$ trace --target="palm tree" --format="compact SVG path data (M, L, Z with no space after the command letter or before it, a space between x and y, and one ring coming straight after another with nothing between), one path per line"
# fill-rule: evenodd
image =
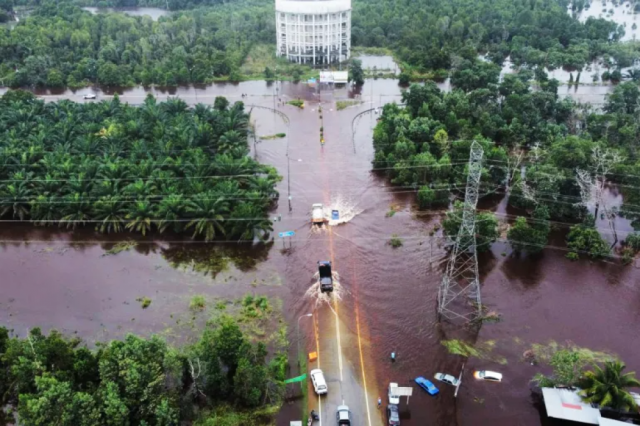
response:
M118 232L122 232L126 217L124 205L120 199L116 196L106 196L95 203L95 211L96 219L102 222L96 225L96 230L103 233Z
M65 203L62 207L63 215L59 225L61 227L65 225L67 229L74 229L79 225L84 225L91 217L91 205L87 200L86 202L85 193L77 192L64 198Z
M247 202L243 202L234 208L230 219L232 228L231 235L239 240L253 240L256 236L263 241L269 239L270 233L273 229L271 220L265 216L264 211L255 204Z
M54 224L60 217L60 207L55 196L50 196L40 195L35 199L30 202L31 206L30 215L33 220L35 220L37 225L48 226Z
M16 217L23 221L29 214L29 202L31 194L31 190L27 181L21 181L19 182L12 182L0 191L0 217L3 217L9 213L11 213L14 218Z
M157 208L157 215L160 219L158 226L159 231L162 233L173 224L173 229L177 232L181 231L183 227L181 222L178 221L184 217L185 207L185 203L183 198L181 195L173 194L161 200Z
M640 81L640 69L631 69L625 74L625 78L631 79L631 80L636 82L639 81Z
M151 230L151 224L154 216L153 207L148 201L138 201L132 204L129 212L125 217L131 221L125 225L128 230L134 230L141 233L144 237L147 232Z
M188 214L192 219L185 228L194 228L194 232L193 237L204 236L206 242L213 240L216 234L216 230L223 234L226 232L222 224L224 220L223 214L227 213L227 204L223 198L217 197L215 193L210 191L198 194L187 204L186 210Z
M594 371L587 371L581 384L582 390L580 392L585 402L597 404L601 407L610 407L616 409L627 411L631 409L637 409L638 407L633 397L625 388L640 387L640 381L635 378L635 372L626 373L622 373L626 366L623 362L617 360L605 362L604 367L594 366Z

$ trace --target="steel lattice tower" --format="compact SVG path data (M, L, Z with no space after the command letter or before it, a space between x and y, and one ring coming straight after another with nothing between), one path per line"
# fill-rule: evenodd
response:
M481 302L475 232L475 218L482 168L483 148L474 140L471 146L466 189L462 220L439 290L438 299L438 310L439 318L444 318L451 321L470 321L478 317L481 312Z

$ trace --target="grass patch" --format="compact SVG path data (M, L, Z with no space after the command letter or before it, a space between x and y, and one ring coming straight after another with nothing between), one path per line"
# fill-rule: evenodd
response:
M280 404L276 404L253 410L240 410L236 407L225 405L218 405L215 410L202 412L199 417L194 423L194 426L228 426L232 425L255 426L263 426L273 424L273 420L280 410Z
M546 344L532 344L531 348L525 352L532 354L538 362L540 362L548 364L555 353L560 350L567 350L579 353L581 357L591 363L601 363L618 359L615 355L602 351L595 351L575 345L569 342L564 344L560 344L554 341L551 341Z
M389 245L394 248L398 248L402 246L403 244L403 242L401 238L399 238L397 234L392 234L391 238L389 241Z
M149 307L152 301L150 298L146 297L140 297L142 298L137 298L136 301L140 302L142 308L145 309Z
M353 100L349 100L347 101L336 101L336 109L339 111L351 106L358 105L362 103L361 101Z
M250 80L265 80L265 68L269 68L274 74L274 79L281 80L300 80L304 81L312 77L319 75L319 73L308 66L291 63L283 58L278 58L275 56L276 46L272 44L259 44L252 47L240 68L240 71L244 78Z
M287 137L285 133L278 133L273 135L260 136L260 139L266 140L270 140Z
M449 353L466 357L472 357L489 360L502 364L507 364L506 358L494 355L491 353L495 348L496 344L496 340L489 340L481 343L477 343L475 346L456 339L444 340L441 342L447 349Z
M241 302L242 307L241 316L245 319L265 318L271 311L271 309L268 298L265 296L256 296L249 294L244 296Z
M356 57L360 55L383 56L393 56L393 52L391 49L383 47L369 47L360 46L352 48L352 56Z
M103 255L103 256L114 255L118 254L122 252L127 251L137 246L138 243L134 241L124 241L116 243L111 249L110 249L106 251Z
M195 311L197 312L202 311L205 309L206 305L206 300L204 296L202 295L194 295L191 300L189 307L191 311Z
M287 104L289 104L295 106L299 108L303 108L304 106L304 101L303 101L299 99L295 99L287 102Z

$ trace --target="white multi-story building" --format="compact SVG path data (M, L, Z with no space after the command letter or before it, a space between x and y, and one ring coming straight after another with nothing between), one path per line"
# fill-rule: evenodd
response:
M337 63L347 60L350 56L351 44L351 0L276 0L275 6L276 14L277 48L276 56L288 58L291 62L319 65Z

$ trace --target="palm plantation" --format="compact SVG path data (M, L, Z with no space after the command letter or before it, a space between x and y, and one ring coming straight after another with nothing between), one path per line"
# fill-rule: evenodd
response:
M193 237L209 241L219 239L243 240L264 239L272 229L266 213L278 196L274 186L280 178L273 168L259 164L247 156L248 115L242 103L216 102L217 108L199 105L191 111L183 101L174 99L160 104L150 96L140 108L122 104L116 96L112 101L89 104L78 104L71 102L45 103L24 92L6 93L0 101L0 133L4 142L0 152L0 161L4 166L0 171L0 220L25 221L44 226L56 225L70 229L89 225L104 233L129 231L145 235L154 232L189 232Z

